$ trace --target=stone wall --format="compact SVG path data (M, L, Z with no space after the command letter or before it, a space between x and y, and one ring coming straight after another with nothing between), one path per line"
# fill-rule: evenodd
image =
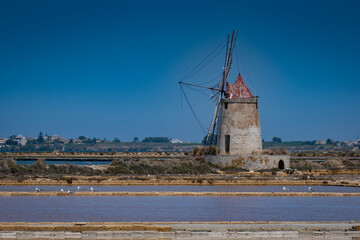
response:
M240 169L253 170L271 169L275 168L284 168L282 169L290 168L290 155L275 155L260 154L256 155L224 155L210 156L206 156L206 160L214 164L218 164L223 167L235 167ZM283 163L283 167L281 165L281 160Z
M257 99L223 99L222 103L218 133L218 147L220 151L220 154L228 154L232 155L245 154L251 154L262 151L262 143ZM229 153L226 149L226 135L230 136Z

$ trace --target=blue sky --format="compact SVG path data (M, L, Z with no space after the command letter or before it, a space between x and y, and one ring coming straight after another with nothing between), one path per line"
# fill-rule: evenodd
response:
M284 140L307 140L331 138L337 140L353 140L360 131L359 89L360 67L360 1L353 0L295 1L261 0L249 1L89 1L25 1L1 0L0 8L0 137L7 137L13 134L36 136L40 130L46 133L72 138L82 135L110 139L117 137L124 141L132 140L136 136L141 139L148 136L166 136L193 142L200 142L204 136L185 101L181 97L178 82L207 55L218 46L233 29L239 30L235 59L229 81L234 81L237 73L241 72L251 91L260 97L259 102L262 136L266 141L277 135ZM203 91L207 96L186 88L187 95L202 122L208 126L214 107L209 99L211 92ZM213 80L222 70L225 52L221 52L208 66L187 81L197 83Z

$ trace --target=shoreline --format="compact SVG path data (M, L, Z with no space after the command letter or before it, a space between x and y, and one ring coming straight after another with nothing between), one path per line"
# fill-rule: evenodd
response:
M199 197L203 196L210 197L273 197L360 197L360 192L352 193L324 192L165 192L145 191L143 192L74 192L70 194L66 192L0 192L0 197L20 197L18 196L27 197L93 197L113 197L117 196L128 197L143 197L147 196L164 197L174 196L179 197Z
M52 239L56 238L65 239L126 239L131 238L142 239L146 238L157 239L206 239L213 238L218 239L251 238L261 239L266 238L291 238L312 239L316 238L347 239L357 239L360 235L360 222L356 221L328 221L324 222L316 221L297 222L267 221L232 221L230 222L223 221L219 222L43 222L39 223L35 222L0 222L0 238L45 239Z
M213 177L200 176L196 177L181 177L155 178L130 179L120 180L118 176L103 178L90 177L88 178L81 177L75 176L77 177L66 177L62 179L37 178L31 179L20 179L16 180L4 179L0 180L0 185L15 186L43 186L47 185L62 186L123 186L160 185L168 186L179 185L204 185L208 186L215 185L227 185L231 186L236 185L245 185L268 186L333 186L356 187L360 187L360 181L351 179L344 179L330 180L326 179L320 180L310 180L288 179L271 180L265 179L257 179L251 180L230 178L232 179L221 179Z

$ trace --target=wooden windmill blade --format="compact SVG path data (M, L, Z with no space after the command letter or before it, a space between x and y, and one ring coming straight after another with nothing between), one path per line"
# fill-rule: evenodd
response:
M211 122L205 141L206 145L211 145L216 143L216 128L219 116L220 110L221 101L223 98L225 85L231 68L232 60L232 56L235 44L237 37L238 31L233 31L230 40L230 35L228 35L227 47L226 52L226 56L223 71L223 76L221 80L218 85L219 85L220 92Z

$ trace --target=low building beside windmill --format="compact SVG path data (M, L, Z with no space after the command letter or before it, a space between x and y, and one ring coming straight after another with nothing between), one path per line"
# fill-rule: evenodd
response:
M258 105L258 98L253 96L243 80L240 74L234 84L228 83L226 87L225 98L221 100L221 108L219 118L219 122L217 134L217 146L220 154L216 156L208 156L209 160L214 163L222 165L225 167L236 167L244 169L253 170L268 169L277 168L282 169L290 167L290 156L284 152L284 154L279 154L281 151L263 151L260 124Z

